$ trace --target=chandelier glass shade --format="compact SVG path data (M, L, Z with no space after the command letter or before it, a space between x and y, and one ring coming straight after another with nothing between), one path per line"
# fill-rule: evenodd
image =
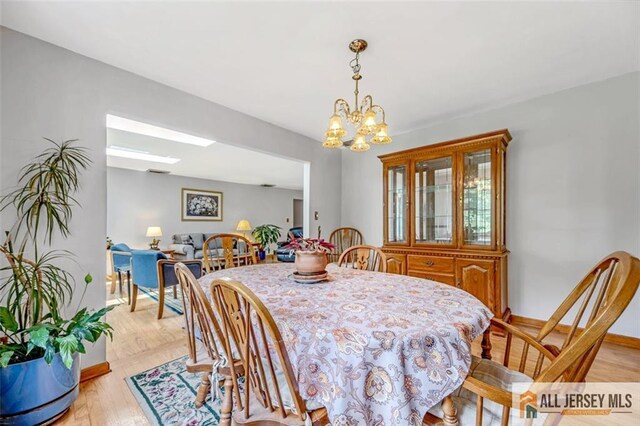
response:
M333 114L330 118L323 145L326 148L341 148L344 144L343 139L348 133L342 122L350 123L356 130L350 149L355 152L363 152L370 149L370 144L387 144L392 142L392 138L388 134L388 126L386 122L384 109L379 105L374 104L372 96L368 95L359 101L359 82L362 78L360 71L359 54L366 49L368 43L364 40L358 39L351 42L349 47L356 55L350 63L353 73L352 79L356 82L354 91L355 99L353 110L345 99L340 98L335 101Z

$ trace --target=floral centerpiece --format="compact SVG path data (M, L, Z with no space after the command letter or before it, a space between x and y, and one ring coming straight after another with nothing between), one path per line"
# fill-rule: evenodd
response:
M320 237L321 231L319 226L317 238L295 238L292 233L289 233L290 241L285 247L291 249L292 252L295 252L295 263L298 275L307 275L311 276L326 273L325 269L328 262L326 254L331 252L335 249L334 245Z

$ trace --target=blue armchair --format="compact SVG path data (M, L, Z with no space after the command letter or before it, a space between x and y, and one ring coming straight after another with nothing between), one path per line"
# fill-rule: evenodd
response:
M123 293L122 280L122 275L126 274L128 294L130 302L131 256L132 251L127 244L123 243L112 245L111 249L112 271L112 277L116 274L119 287L120 296L122 297ZM116 282L113 278L110 290L111 294L115 293Z
M161 319L163 315L165 291L166 287L173 287L173 294L176 298L176 286L178 282L173 265L179 261L169 259L162 252L154 250L134 250L131 255L132 275L131 313L135 311L136 304L139 286L144 288L157 289L159 305L157 318ZM198 260L182 261L198 278L202 272L202 262Z

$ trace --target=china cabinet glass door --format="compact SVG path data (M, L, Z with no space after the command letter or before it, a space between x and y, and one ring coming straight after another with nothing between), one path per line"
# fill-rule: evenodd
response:
M451 245L453 241L453 161L452 156L446 157L416 162L414 179L415 185L415 239L416 243Z
M408 174L406 165L388 166L387 174L387 242L392 243L403 243L407 241L407 222L408 190Z
M493 210L492 197L494 190L492 186L492 152L490 148L477 151L463 153L463 228L462 232L464 245L473 245L488 246L492 245Z

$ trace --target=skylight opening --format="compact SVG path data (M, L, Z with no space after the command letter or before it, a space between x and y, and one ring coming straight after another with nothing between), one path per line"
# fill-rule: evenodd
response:
M206 147L216 142L216 141L195 136L183 133L152 125L145 123L107 114L106 121L107 128L115 129L148 136L177 142Z
M114 146L109 146L111 147L106 148L106 154L109 156L132 159L152 162L168 164L174 164L182 160L178 159L179 158L168 157L150 154L148 152Z

